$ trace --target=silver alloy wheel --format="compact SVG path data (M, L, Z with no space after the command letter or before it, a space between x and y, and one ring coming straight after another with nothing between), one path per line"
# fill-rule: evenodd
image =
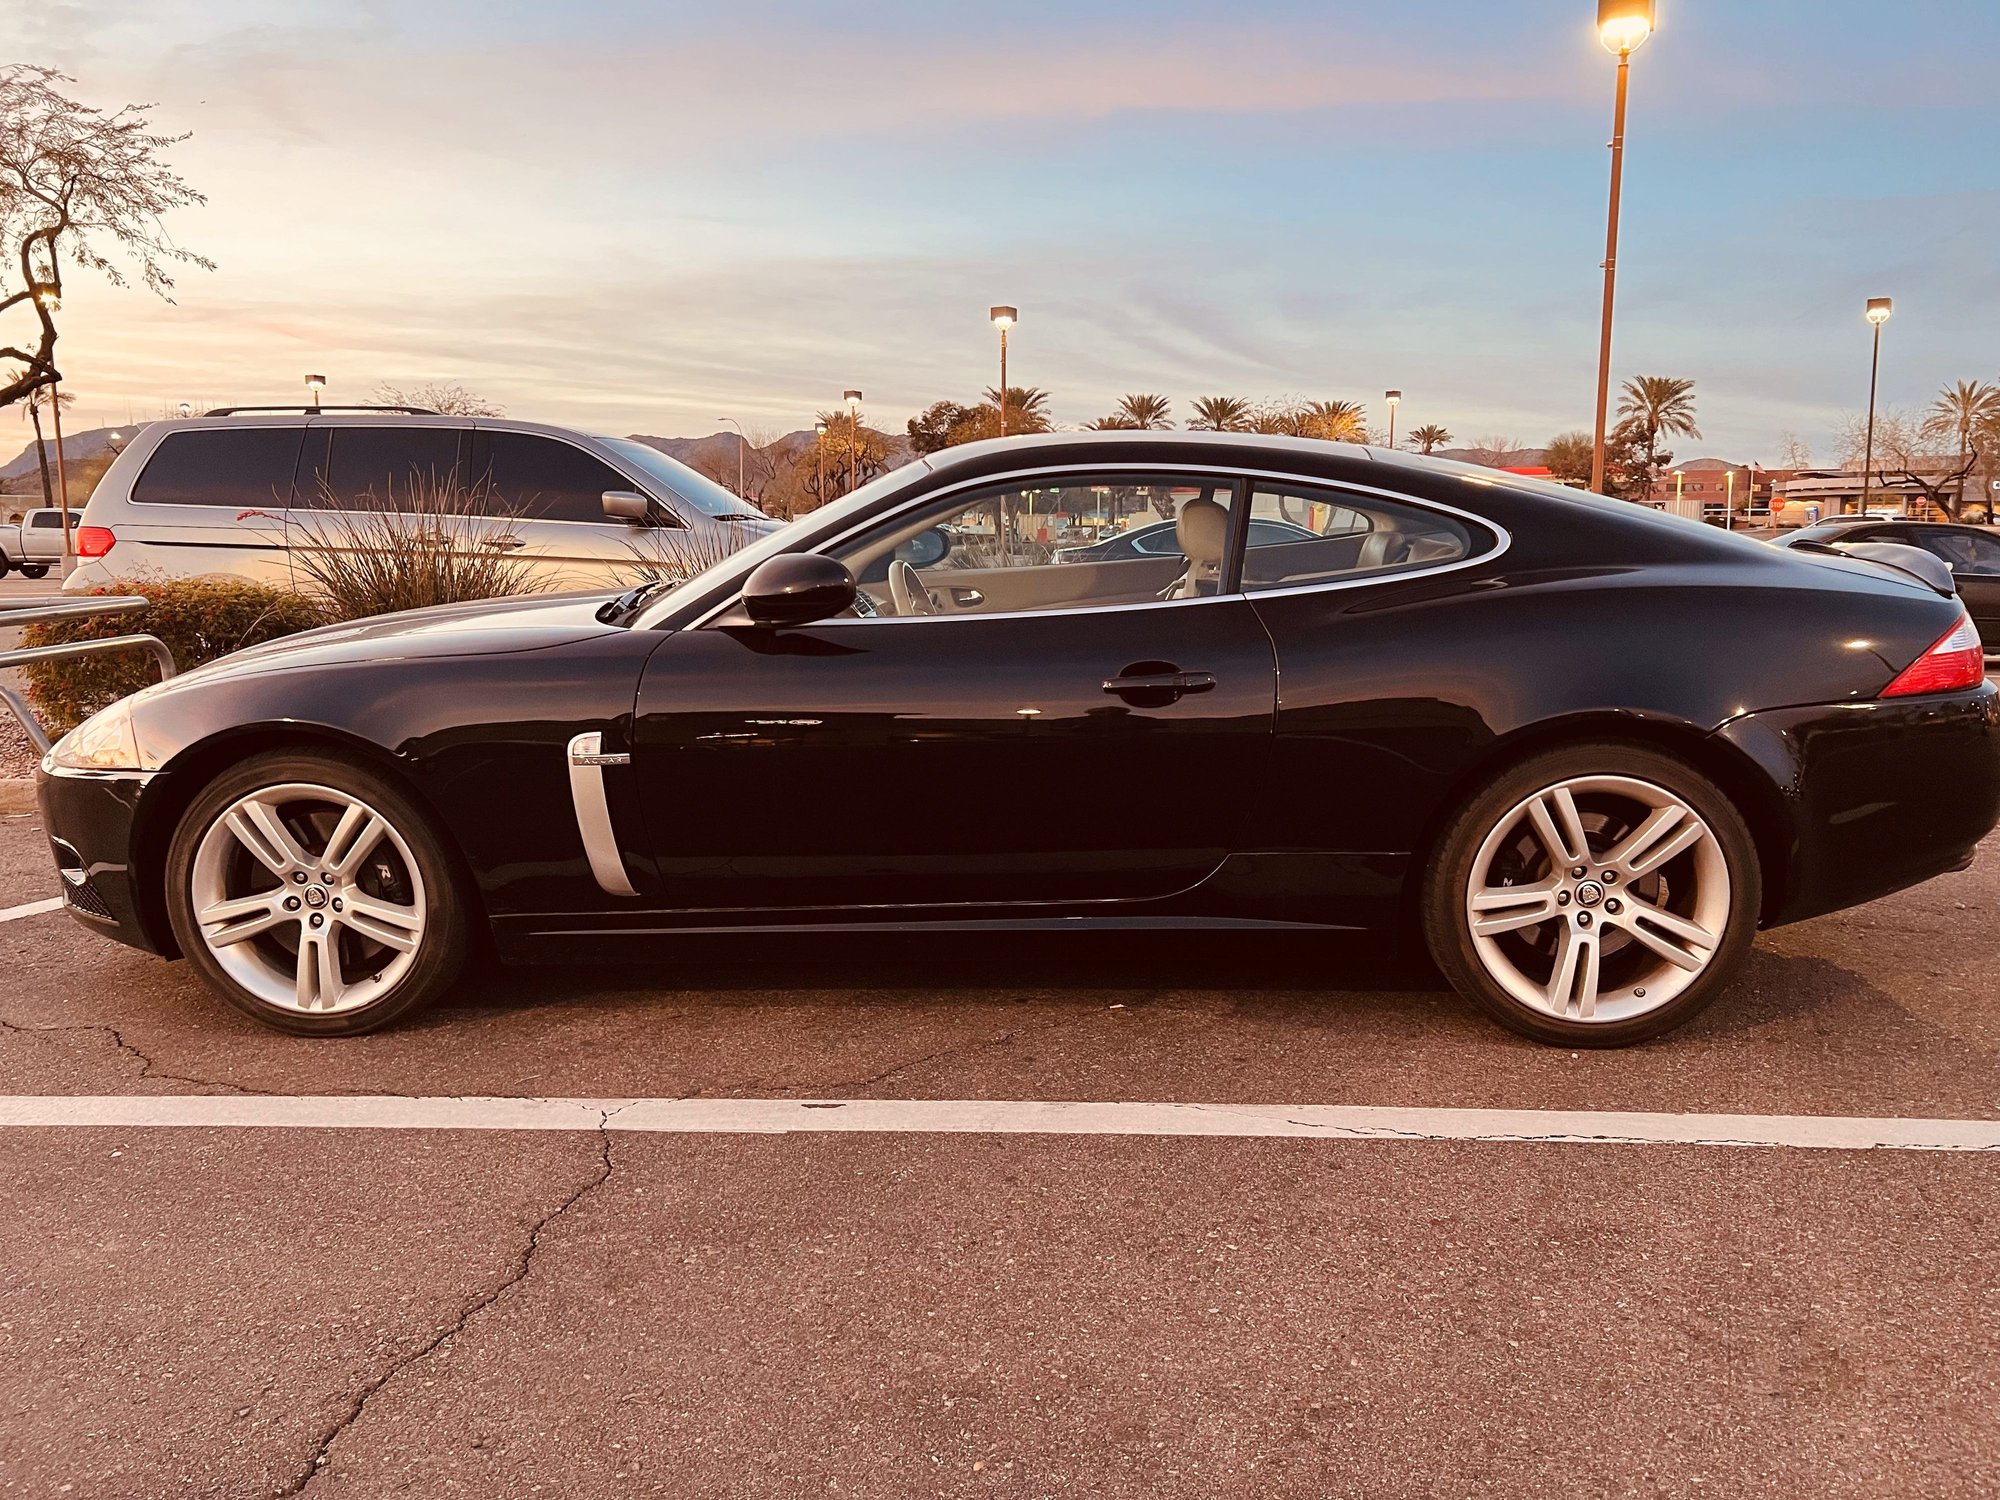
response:
M1567 778L1520 801L1488 833L1474 858L1465 898L1465 913L1475 952L1486 971L1517 1003L1559 1018L1600 1024L1631 1019L1668 1005L1705 971L1724 938L1731 906L1731 877L1721 844L1690 804L1656 784L1624 775Z
M190 903L205 946L218 965L247 992L273 1006L319 1016L357 1010L386 995L411 968L424 940L427 910L424 882L410 847L385 816L351 794L321 785L291 782L248 793L225 808L202 834L190 872Z

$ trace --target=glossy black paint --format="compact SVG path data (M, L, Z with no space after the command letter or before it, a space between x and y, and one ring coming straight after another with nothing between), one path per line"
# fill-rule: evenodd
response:
M515 957L606 956L608 940L737 927L1269 923L1382 929L1400 921L1439 825L1503 761L1536 746L1609 735L1665 746L1697 762L1745 809L1766 865L1766 921L1781 922L1864 899L1962 863L2000 814L2000 732L1992 690L1884 704L1875 695L1955 620L1959 604L1867 563L1791 552L1642 510L1396 454L1201 436L1096 435L975 445L904 472L783 533L786 550L807 553L891 510L1002 475L1143 466L1349 485L1470 515L1506 544L1471 564L1331 587L1063 613L753 624L739 605L749 561L688 584L626 626L597 619L604 596L486 603L319 631L227 658L139 701L134 716L145 753L164 768L123 805L65 776L44 778L46 820L94 861L135 871L120 936L161 948L160 861L179 812L214 771L261 747L316 742L401 775L456 845L504 953ZM604 774L635 898L609 897L592 882L568 789L565 744L589 729L634 760ZM1212 678L1212 686L1163 691L1157 678Z
M1795 546L1804 543L1890 543L1917 546L1944 562L1950 570L1957 588L1975 622L1987 655L2000 654L2000 533L1991 527L1939 522L1879 521L1815 525L1780 539L1780 545Z

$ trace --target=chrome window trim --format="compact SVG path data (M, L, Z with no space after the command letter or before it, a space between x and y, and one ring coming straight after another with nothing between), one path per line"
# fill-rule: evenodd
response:
M1407 492L1354 482L1227 465L1160 464L1162 473L1230 477L1251 481L1272 480L1315 488L1341 489L1455 517L1494 535L1495 546L1468 558L1342 580L1174 600L1160 600L1072 609L836 618L812 623L813 628L971 620L994 620L1120 612L1331 592L1441 575L1489 562L1511 548L1512 533L1495 521L1444 502L1411 496ZM1045 475L1131 472L1149 465L1124 462L1052 465L963 481L926 494L920 504L947 499L958 493ZM679 630L704 629L719 615L739 604L745 574L734 582L731 593ZM822 554L891 518L876 516L802 550Z

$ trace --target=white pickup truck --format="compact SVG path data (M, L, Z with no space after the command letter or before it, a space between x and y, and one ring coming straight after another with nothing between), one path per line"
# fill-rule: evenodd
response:
M16 568L30 579L40 579L59 566L63 553L63 531L62 512L58 509L35 509L22 512L18 523L10 521L0 522L0 578ZM80 515L71 513L72 534L80 522ZM0 512L11 517L11 512Z

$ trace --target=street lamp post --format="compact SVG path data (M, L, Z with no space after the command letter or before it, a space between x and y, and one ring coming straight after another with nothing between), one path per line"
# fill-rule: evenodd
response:
M1012 306L992 306L989 315L1000 336L999 435L1005 437L1007 430L1007 415L1008 377L1007 367L1009 330L1018 320L1018 309Z
M1385 401L1388 407L1389 413L1388 445L1391 449L1395 448L1395 432L1397 409L1402 398L1402 392L1398 390L1385 391Z
M848 408L850 419L849 441L850 455L850 494L858 485L858 414L863 395L859 389L849 389L844 392L843 398Z
M1675 483L1676 514L1680 514L1683 495L1684 474L1682 470L1677 469L1671 472Z
M1871 361L1870 391L1864 457L1864 476L1861 509L1865 515L1872 486L1874 437L1881 335L1882 326L1893 313L1893 299L1886 297L1868 298L1865 313L1866 318L1873 328L1873 349Z
M1615 283L1630 55L1650 37L1654 28L1654 0L1599 0L1598 17L1600 41L1618 57L1609 197L1603 291L1591 489L1602 494L1605 480L1607 424Z
M815 442L817 471L816 502L822 505L827 503L825 467L825 440L827 425L824 421L815 423Z
M744 492L744 455L747 444L747 438L739 420L730 417L722 416L715 419L735 427L739 438L738 455L738 479L736 491L738 498L746 498Z
M1726 474L1725 525L1725 530L1733 530L1734 500L1733 496L1735 477L1735 471L1731 468Z
M310 394L312 407L316 410L320 407L320 393L326 385L326 376L319 374L306 374L304 382Z

